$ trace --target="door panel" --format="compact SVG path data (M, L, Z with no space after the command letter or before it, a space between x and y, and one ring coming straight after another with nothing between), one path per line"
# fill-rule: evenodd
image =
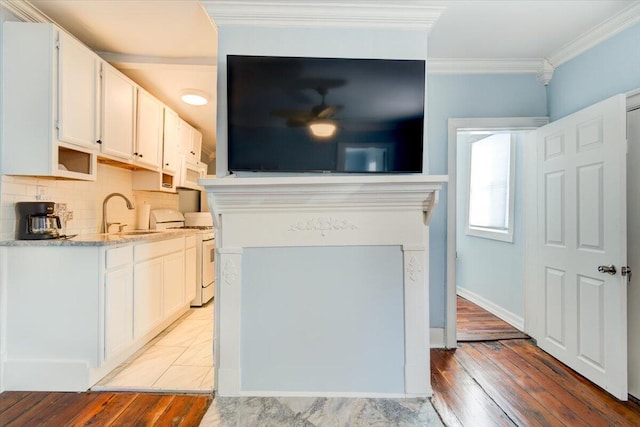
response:
M621 266L626 266L626 174L625 97L621 95L609 99L536 130L537 151L538 217L537 257L538 261L537 274L541 294L536 310L542 324L536 336L540 347L620 399L627 400L627 338L626 305L627 279L620 274ZM614 275L598 272L598 266L615 265L617 270Z

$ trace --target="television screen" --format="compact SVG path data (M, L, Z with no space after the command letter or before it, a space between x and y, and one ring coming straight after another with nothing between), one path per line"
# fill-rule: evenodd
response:
M231 171L375 173L422 173L425 81L425 63L421 60L391 60L247 56L229 55L227 59L228 143L228 164Z

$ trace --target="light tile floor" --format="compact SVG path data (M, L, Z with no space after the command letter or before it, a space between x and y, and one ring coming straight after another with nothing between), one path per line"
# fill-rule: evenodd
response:
M180 318L98 383L92 390L162 391L179 392L197 392L210 393L213 389L213 300L202 307L192 308Z

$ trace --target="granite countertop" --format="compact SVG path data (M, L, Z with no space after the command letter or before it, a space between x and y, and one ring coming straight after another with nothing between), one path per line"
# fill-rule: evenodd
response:
M67 246L103 246L114 245L138 242L149 242L158 241L195 234L198 230L188 229L176 229L174 230L165 230L161 231L153 230L136 231L141 234L127 234L132 232L101 234L82 234L69 239L20 240L10 240L0 241L0 246L10 247ZM134 229L133 233L137 233Z

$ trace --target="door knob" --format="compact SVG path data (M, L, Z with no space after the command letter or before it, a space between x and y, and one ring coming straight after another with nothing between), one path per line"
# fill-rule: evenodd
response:
M613 264L609 266L603 266L605 265L598 266L598 271L601 273L607 273L611 275L615 275L617 271L615 266Z

